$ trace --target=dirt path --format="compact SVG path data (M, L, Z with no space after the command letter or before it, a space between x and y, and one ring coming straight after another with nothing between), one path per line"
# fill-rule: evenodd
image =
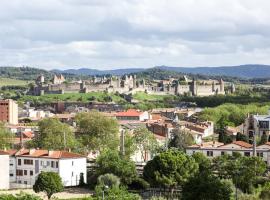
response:
M52 196L60 199L79 198L88 197L92 195L91 191L89 189L77 188L65 188L65 190L63 192L55 194L56 195ZM18 194L21 192L27 193L30 194L34 194L39 196L44 199L47 199L45 194L43 193L36 194L32 189L20 189L16 190L12 190L0 191L0 194Z

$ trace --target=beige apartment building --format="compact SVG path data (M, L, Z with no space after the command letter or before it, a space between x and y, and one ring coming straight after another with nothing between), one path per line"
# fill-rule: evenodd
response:
M14 101L11 99L7 99L5 100L0 100L0 121L9 123L10 124L18 124L18 104Z

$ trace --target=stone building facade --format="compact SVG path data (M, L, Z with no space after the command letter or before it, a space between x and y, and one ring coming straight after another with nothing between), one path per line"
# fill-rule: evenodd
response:
M140 91L149 93L150 94L156 94L163 95L167 94L176 95L207 96L219 94L225 94L224 83L223 79L217 80L211 80L203 81L191 80L193 81L186 80L183 82L179 82L179 80L173 79L157 81L153 80L153 81L146 83L145 79L137 80L136 75L127 75L120 77L93 77L92 79L88 80L73 82L66 82L63 75L55 75L51 83L45 84L44 82L44 78L42 75L37 78L35 85L29 93L33 95L53 94L76 93L86 93L96 91L118 92L122 94L126 94L135 93ZM236 89L232 83L230 92L232 92Z

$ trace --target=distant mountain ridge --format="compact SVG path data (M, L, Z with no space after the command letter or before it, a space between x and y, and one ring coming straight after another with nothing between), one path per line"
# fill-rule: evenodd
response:
M156 67L163 70L165 70L178 72L185 73L197 74L206 75L211 75L226 76L244 78L270 78L270 65L269 65L268 65L246 64L248 65L229 66L215 67L178 67L160 66Z
M90 76L97 75L104 75L108 74L115 75L122 75L127 74L140 72L146 70L143 68L127 68L123 69L105 70L101 70L86 68L79 68L81 69L76 69L58 70L52 70L53 72L60 73L64 73L80 75L92 75Z

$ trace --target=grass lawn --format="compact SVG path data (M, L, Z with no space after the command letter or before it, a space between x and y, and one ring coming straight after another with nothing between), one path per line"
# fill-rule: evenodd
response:
M0 87L5 86L23 86L28 84L30 82L28 81L21 80L6 78L0 78Z
M172 95L159 95L151 94L147 94L143 92L137 92L137 93L133 95L133 98L140 101L162 101L166 98L174 98L174 96Z
M57 101L80 101L85 102L92 101L105 102L109 102L111 97L113 102L120 102L125 101L124 99L114 94L109 94L102 92L91 92L89 93L76 93L56 94L48 94L40 96L32 96L28 95L21 97L20 101L21 100L24 101L28 101L44 103L52 102Z

